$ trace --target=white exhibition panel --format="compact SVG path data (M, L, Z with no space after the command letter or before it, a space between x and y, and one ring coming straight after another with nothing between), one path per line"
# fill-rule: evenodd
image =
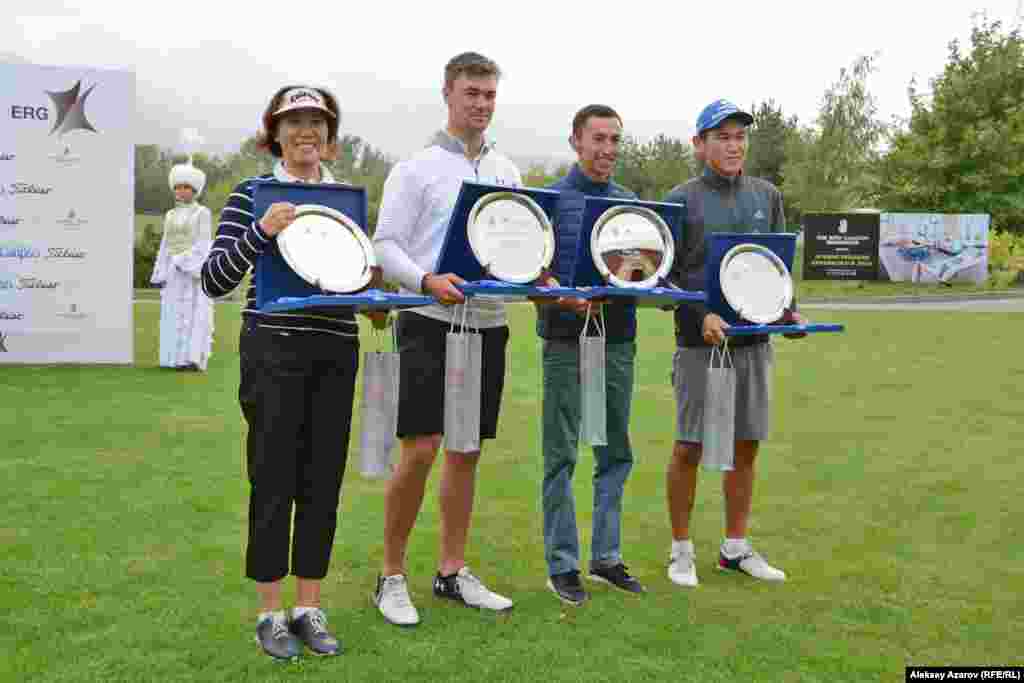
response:
M132 276L134 231L134 155L135 77L131 72L0 63L0 363L102 363L129 364L133 362Z

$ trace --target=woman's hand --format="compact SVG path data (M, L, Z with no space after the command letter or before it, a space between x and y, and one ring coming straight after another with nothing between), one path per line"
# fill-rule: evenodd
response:
M290 225L295 220L296 214L296 206L287 202L278 202L270 205L259 222L259 226L264 233L269 237L273 238Z

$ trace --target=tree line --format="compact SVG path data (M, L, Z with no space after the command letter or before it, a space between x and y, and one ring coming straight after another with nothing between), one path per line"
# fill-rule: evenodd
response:
M875 208L890 211L906 211L991 214L993 229L1024 235L1024 43L1018 30L1006 31L999 22L983 22L973 28L968 45L950 42L947 65L924 89L909 83L910 115L906 121L882 121L867 83L877 68L875 56L862 56L842 71L824 91L815 120L805 123L784 112L780 104L771 99L750 106L755 120L749 132L746 173L773 181L783 192L789 224L798 227L802 213ZM646 142L627 137L620 152L616 180L649 200L660 200L674 186L702 171L690 142L660 135ZM533 166L526 174L527 184L544 185L563 175L568 165L555 169Z
M1024 235L1024 42L1018 30L1005 30L1000 22L984 20L973 28L967 45L951 41L945 68L922 89L914 82L907 87L911 110L908 120L882 122L867 82L878 67L874 56L863 56L841 71L824 92L814 121L802 122L772 99L751 105L755 121L750 130L746 173L771 181L782 189L789 226L799 226L802 213L874 208L890 211L906 211L991 214L993 229ZM702 172L690 141L661 135L646 141L627 136L621 147L615 179L646 200L661 200L672 187ZM368 189L370 231L375 225L384 182L395 160L356 135L343 135L339 141L336 158L327 164L335 176ZM204 203L217 213L239 179L269 171L272 161L249 137L235 153L222 156L196 154L193 162L208 174ZM166 179L172 164L181 159L154 145L138 145L135 150L136 212L159 214L173 206ZM555 168L533 165L524 172L524 181L530 186L545 186L568 172L568 162Z

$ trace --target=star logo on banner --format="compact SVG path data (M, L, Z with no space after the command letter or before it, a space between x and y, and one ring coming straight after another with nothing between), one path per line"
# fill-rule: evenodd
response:
M57 111L56 120L50 134L56 133L63 135L69 132L80 129L94 132L98 132L88 120L85 113L84 106L86 100L96 86L96 83L80 95L81 82L80 80L68 91L46 92L53 101Z

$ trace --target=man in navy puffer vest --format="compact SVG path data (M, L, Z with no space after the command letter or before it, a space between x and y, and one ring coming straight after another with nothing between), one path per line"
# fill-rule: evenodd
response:
M579 545L571 480L577 460L581 413L579 338L585 322L587 301L570 299L538 307L537 333L543 340L543 453L544 457L543 502L545 555L549 574L548 586L565 603L577 605L589 598L579 579ZM644 592L640 583L628 574L620 553L621 508L624 485L634 463L628 433L634 373L636 318L635 304L604 304L607 331L606 350L607 446L595 446L594 502L590 578L633 593ZM637 195L610 180L622 137L622 120L612 108L602 105L587 105L575 115L570 143L579 158L568 175L549 187L560 192L555 226L556 240L555 277L564 284L568 282L583 217L584 195L634 199Z

